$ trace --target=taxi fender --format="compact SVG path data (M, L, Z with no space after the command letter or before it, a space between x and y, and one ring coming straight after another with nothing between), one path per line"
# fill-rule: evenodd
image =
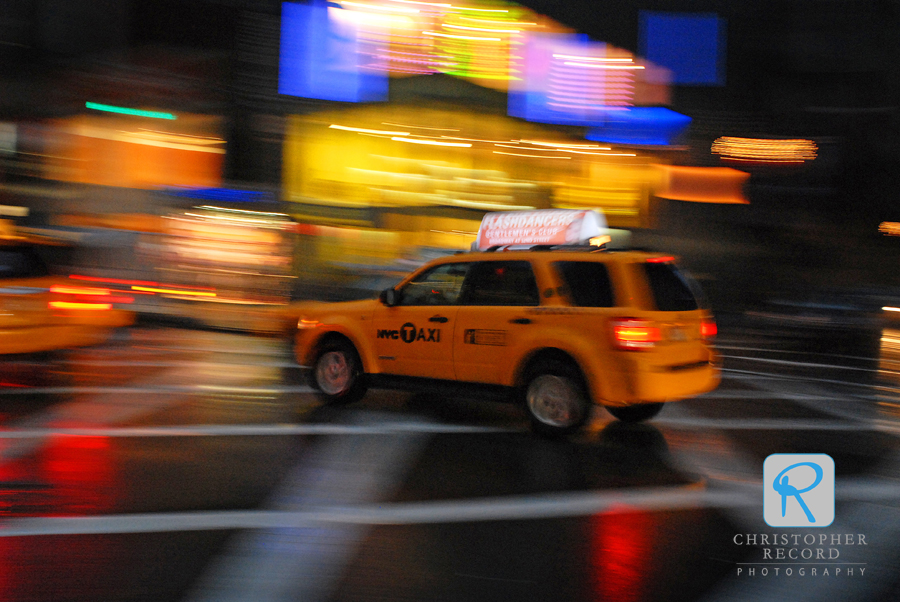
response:
M544 330L540 335L522 342L521 352L515 361L511 362L504 377L504 382L519 385L523 384L524 373L530 361L542 351L554 349L569 355L577 364L583 374L589 391L595 403L617 397L614 392L623 374L617 358L610 351L600 352L596 342L569 330L559 329Z
M360 357L364 372L377 371L374 350L369 340L363 333L363 327L368 321L361 320L339 315L333 315L324 319L322 324L316 327L306 343L301 343L302 348L298 349L298 360L302 365L311 366L315 360L315 356L321 344L329 335L336 334L347 338L356 349Z

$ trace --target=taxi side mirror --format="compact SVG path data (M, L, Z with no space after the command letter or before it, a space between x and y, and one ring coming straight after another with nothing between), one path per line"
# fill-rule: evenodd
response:
M385 305L389 307L395 306L399 303L400 299L400 294L395 288L389 288L382 291L379 297L380 301Z

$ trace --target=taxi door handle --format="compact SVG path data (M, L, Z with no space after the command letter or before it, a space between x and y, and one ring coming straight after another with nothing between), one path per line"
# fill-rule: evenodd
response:
M448 319L449 318L442 316L436 315L429 318L429 322L447 323Z
M513 324L528 324L532 323L532 320L528 318L513 318L515 319L510 319L509 322Z

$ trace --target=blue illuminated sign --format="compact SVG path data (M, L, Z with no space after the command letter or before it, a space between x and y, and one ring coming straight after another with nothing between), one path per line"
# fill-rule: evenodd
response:
M587 140L605 142L614 144L635 145L670 146L680 143L692 120L687 116L662 107L629 107L615 111L610 111L603 123L589 129L586 135Z
M344 11L340 7L319 2L308 4L282 3L282 13L278 88L280 94L331 101L360 102L382 101L387 99L388 87L387 73L371 64L373 56L363 52L358 28L352 20L331 18L329 11Z
M260 191L218 188L172 188L165 191L172 196L194 200L228 202L259 202L274 201L274 197L271 193Z
M676 85L705 85L720 86L725 84L725 57L726 35L725 21L714 14L698 13L669 13L649 11L640 11L640 54L653 63L671 70L673 79L672 83Z

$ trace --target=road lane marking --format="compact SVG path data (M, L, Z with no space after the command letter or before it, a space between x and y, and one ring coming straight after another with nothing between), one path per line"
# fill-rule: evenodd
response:
M768 419L764 418L746 419L709 419L696 417L676 418L670 418L666 417L653 420L655 425L672 428L693 429L752 430L810 430L833 431L859 431L876 430L876 426L871 421L867 421L856 418L848 421L813 419Z
M763 378L750 379L746 381L759 389L770 392L782 394L797 394L796 387L803 387L803 393L789 400L798 405L834 416L839 419L853 421L872 423L883 416L876 414L872 414L874 407L871 403L860 404L855 400L848 400L849 395L844 397L834 396L830 390L823 388L818 384L810 384L791 379L781 381ZM849 410L838 406L838 404L846 405L848 401L852 404ZM871 397L865 401L874 402ZM867 412L864 416L860 410Z
M876 500L881 493L887 493L884 487L894 487L894 480L855 477L840 479L836 482L835 499L843 503L840 514L829 528L832 533L865 533L868 538L873 578L848 581L838 591L828 579L770 579L750 582L733 574L718 584L701 598L702 602L791 600L814 602L824 599L836 602L872 599L884 588L900 558L900 524L897 507L900 500L891 496ZM682 445L670 440L673 459L686 471L697 471L724 484L739 483L762 485L762 466L734 444L723 430L708 428L692 432L690 438L685 437ZM765 533L769 528L763 523L762 490L755 494L755 505L722 508L740 531L748 533ZM783 394L778 388L780 382L790 387L803 384L796 379L778 380L757 378L750 381L752 385ZM900 468L900 455L894 453L879 470L879 474L896 474ZM823 409L842 418L859 419L831 408L823 408L807 399L796 399L795 403ZM690 411L681 405L678 410L694 419ZM830 397L832 391L822 390L825 396Z
M815 382L829 384L836 384L849 387L865 388L867 389L884 388L883 385L878 385L874 383L860 383L852 381L833 379L828 379L808 376L796 375L781 375L776 373L747 370L743 370L728 368L722 368L723 377L725 377L736 380L744 380L746 376L768 378L773 380L790 381L798 381Z
M268 361L264 362L191 360L97 360L69 359L65 361L66 366L115 367L145 367L174 368L190 366L196 368L221 367L282 368L292 368L301 369L300 365L295 362L287 361Z
M258 382L254 379L240 374L229 374L230 378L241 379L229 386L225 386L197 383L199 376L196 370L189 367L170 368L131 387L55 387L47 388L55 394L67 394L76 396L71 400L53 405L39 413L3 425L4 433L12 433L32 431L35 436L15 438L11 437L0 437L0 463L18 459L40 450L46 443L48 434L54 430L67 425L78 424L89 424L101 428L123 423L158 412L166 408L189 402L191 394L223 393L253 395L268 394L274 397L281 392L274 387L242 386L237 383ZM0 389L1 394L34 393L35 389ZM160 386L151 384L158 380L193 383L188 385ZM141 397L123 402L121 396L128 393L139 393Z
M92 535L171 532L212 530L300 528L315 525L402 525L565 518L635 511L666 511L697 508L736 509L762 510L762 486L761 482L710 488L695 485L552 493L462 500L334 505L287 510L272 509L147 513L97 516L9 518L0 521L0 537L60 535ZM841 502L900 502L900 483L877 479L847 478L836 480L835 499Z
M0 387L0 396L45 395L109 394L172 394L222 392L245 394L253 394L276 395L287 393L310 393L314 391L311 387L304 385L277 385L262 387L228 386L195 384L193 385L158 385L114 386L77 386L35 387L31 388L21 387L4 389Z
M761 358L742 356L722 355L722 359L731 359L752 362L765 363L797 367L802 367L857 371L872 373L878 373L881 371L876 368L871 368L844 366L832 364L825 364L813 362L805 362L767 358Z
M793 350L751 347L747 347L736 345L727 345L715 344L714 346L717 350L721 350L725 349L730 350L760 352L776 354L806 355L827 357L834 358L849 359L867 361L873 361L872 357L830 353L806 351L797 351Z
M22 428L0 432L0 439L22 439L70 436L124 438L176 437L337 435L351 436L378 435L388 436L405 433L464 434L530 433L528 428L501 427L455 424L412 423L401 421L362 425L354 424L322 424L306 423L294 424L282 423L198 425L114 427L32 428ZM664 417L653 420L654 426L676 429L771 430L870 431L896 431L900 425L889 421L776 419L724 419L693 417Z
M822 395L817 395L801 393L793 393L775 392L767 390L733 390L718 389L697 396L691 399L716 399L731 400L735 399L746 400L757 399L774 400L783 399L787 400L800 399L822 399ZM873 395L845 394L845 396L873 401L879 400L878 395L873 393ZM751 382L752 379L740 379L741 382ZM828 399L834 399L834 396L829 396Z
M436 424L420 422L386 422L379 424L241 424L117 427L41 428L24 428L0 432L0 439L16 439L43 438L56 436L115 437L198 437L221 436L285 436L308 435L393 435L409 433L454 434L528 432L524 429L470 425Z
M231 543L224 554L213 559L186 597L186 602L286 602L296 600L311 602L328 600L368 531L370 523L350 521L338 522L301 520L240 533ZM283 481L265 504L269 511L290 516L338 504L367 504L390 498L419 455L428 438L420 431L408 430L389 437L368 435L353 438L331 437L314 447ZM360 412L353 417L362 424L376 424L386 419L388 415ZM416 427L422 421L412 421Z

